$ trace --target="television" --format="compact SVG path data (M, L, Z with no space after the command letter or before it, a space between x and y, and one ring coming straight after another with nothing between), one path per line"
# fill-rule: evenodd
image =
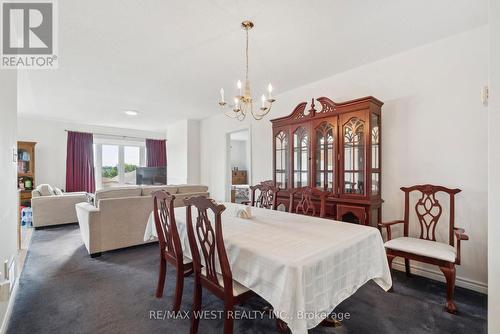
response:
M136 185L167 185L167 171L166 167L138 167L136 171Z

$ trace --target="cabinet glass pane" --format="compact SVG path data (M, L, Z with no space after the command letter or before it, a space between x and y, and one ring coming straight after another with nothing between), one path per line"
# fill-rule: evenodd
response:
M286 188L287 183L288 167L288 138L286 132L280 131L275 138L275 156L276 168L275 173L276 185L281 188Z
M365 151L364 134L365 126L363 121L357 117L353 117L343 126L344 144L344 193L353 194L364 194L365 192L364 186L365 172Z
M364 194L364 172L346 172L345 175L345 181L344 179L345 186L345 190L344 188L345 193L350 194Z
M372 172L372 186L371 193L372 195L376 195L380 194L380 173L376 172Z
M372 168L375 169L379 169L380 167L380 118L377 114L373 113L371 115L371 121L372 127L371 131L372 153Z
M380 195L380 133L380 116L372 112L371 117L371 137L372 159L372 175L371 180L372 184L371 189L371 195Z
M322 122L316 129L316 180L316 187L320 189L332 191L334 188L334 181L333 179L335 151L334 146L334 135L333 126L327 122Z
M294 132L294 164L293 168L294 178L294 188L308 186L309 156L308 133L304 128L300 127Z

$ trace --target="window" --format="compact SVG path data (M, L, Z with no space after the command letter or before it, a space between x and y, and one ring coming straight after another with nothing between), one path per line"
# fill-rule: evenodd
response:
M96 184L97 188L102 188L129 185L136 185L136 168L145 166L146 157L145 142L139 141L130 141L101 138L96 138L94 146L94 155Z
M101 169L102 181L102 186L106 187L120 184L119 173L119 146L115 145L102 145L102 165Z
M140 147L136 146L124 146L124 184L136 184L136 173L137 167L141 167L140 160Z

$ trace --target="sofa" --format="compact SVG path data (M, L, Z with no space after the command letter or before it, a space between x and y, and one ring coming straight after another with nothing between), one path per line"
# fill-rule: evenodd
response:
M31 203L33 215L33 226L36 228L71 223L75 223L78 221L76 213L75 206L78 203L86 201L86 193L84 192L63 193L59 188L53 188L47 184L42 184L32 191L32 196Z
M200 185L170 185L166 186L136 186L104 189L96 191L93 203L76 203L76 210L81 233L85 246L92 257L100 256L102 252L124 248L155 241L144 241L144 235L149 216L153 210L153 202L152 195L155 191L163 190L175 195L176 199L174 203L175 207L184 206L184 198L195 196L209 196L208 187Z

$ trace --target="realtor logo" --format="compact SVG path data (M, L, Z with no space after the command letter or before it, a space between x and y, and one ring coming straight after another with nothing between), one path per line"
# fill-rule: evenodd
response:
M45 69L57 67L56 45L56 20L55 5L54 1L48 0L44 1L21 2L15 1L1 1L1 7L2 31L1 36L2 40L1 67L6 68Z

